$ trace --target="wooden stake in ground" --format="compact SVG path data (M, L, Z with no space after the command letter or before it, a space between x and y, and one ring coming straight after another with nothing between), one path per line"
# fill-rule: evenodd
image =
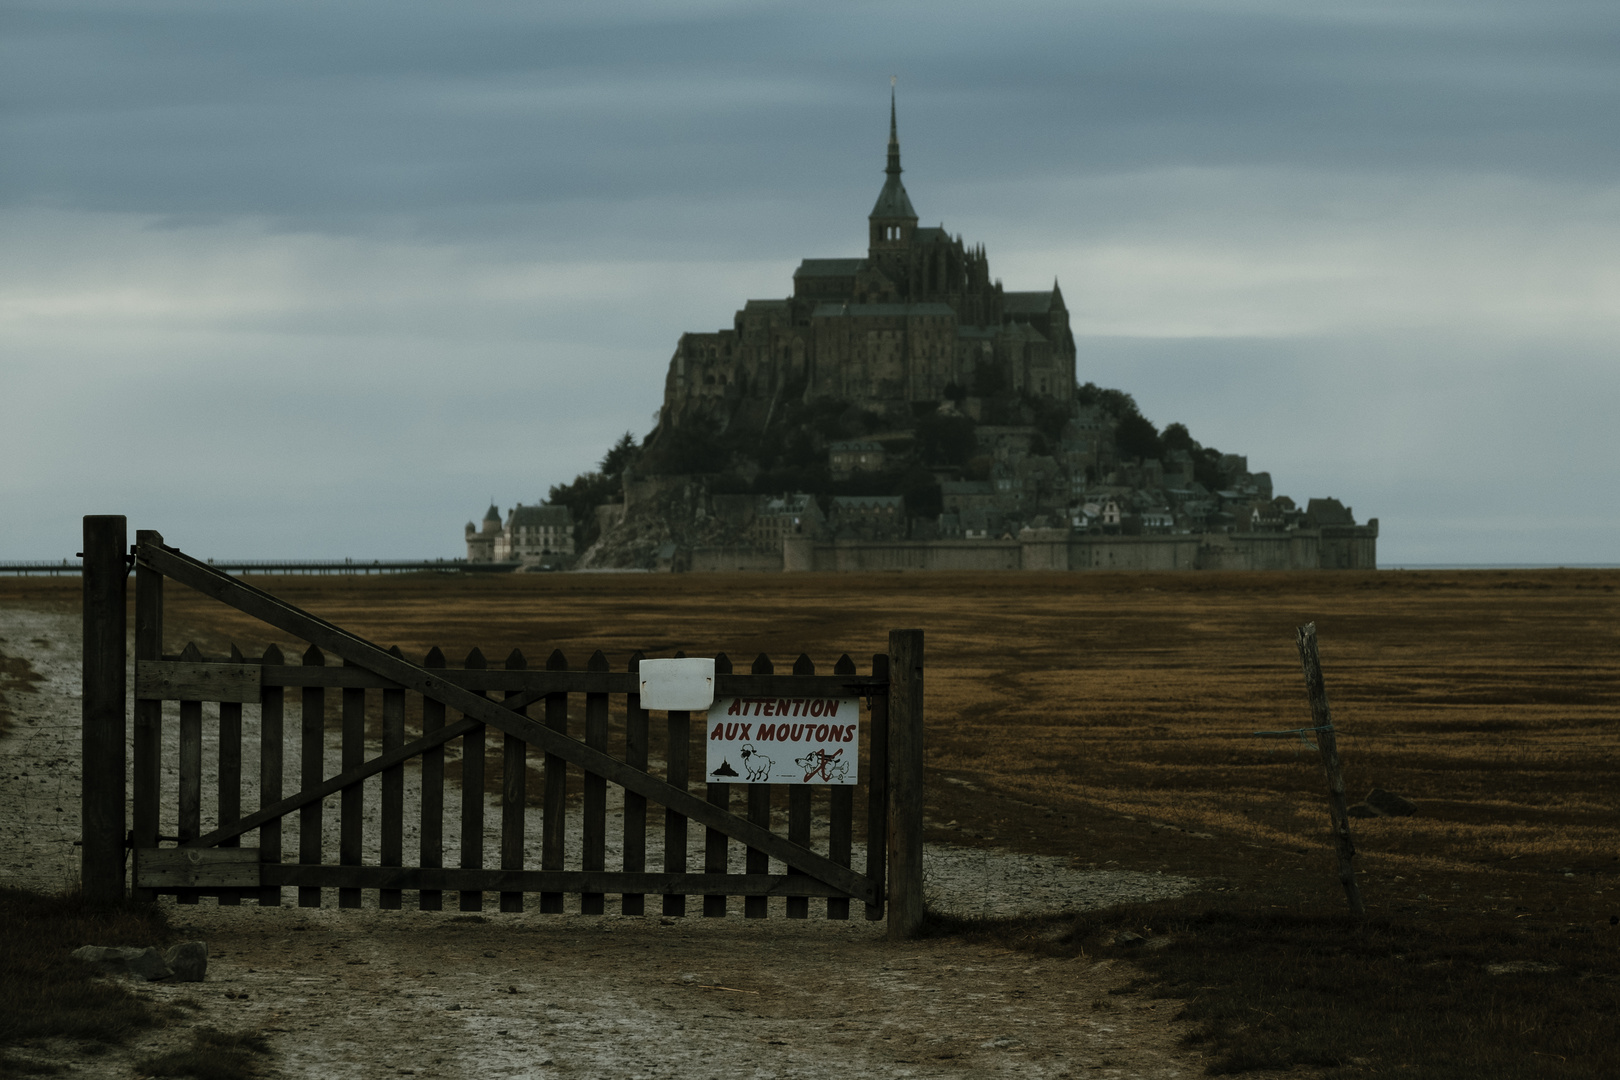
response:
M1314 622L1297 628L1297 642L1312 713L1314 732L1329 783L1329 806L1338 855L1338 875L1345 890L1352 915L1359 918L1364 916L1365 910L1356 880L1353 862L1355 851L1350 834L1344 780L1319 657Z

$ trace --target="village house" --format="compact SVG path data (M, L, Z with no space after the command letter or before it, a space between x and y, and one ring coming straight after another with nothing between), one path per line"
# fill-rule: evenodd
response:
M884 539L904 539L906 535L906 522L903 497L898 495L877 496L836 496L832 498L828 523L837 536L877 540Z
M885 464L885 452L882 444L874 441L840 441L829 444L829 470L835 478L844 479L857 472L881 472Z
M544 503L528 506L520 503L508 513L503 525L497 505L492 504L486 512L480 530L471 521L464 526L468 563L538 563L553 557L573 556L575 550L574 523L567 507Z
M814 497L804 493L794 493L776 497L760 498L753 520L748 527L748 534L756 548L765 551L780 551L784 537L795 535L807 535L818 537L823 533L826 521Z

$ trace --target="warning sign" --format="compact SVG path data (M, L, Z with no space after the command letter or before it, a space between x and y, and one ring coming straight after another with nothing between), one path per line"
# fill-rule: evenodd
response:
M707 713L707 781L712 783L857 784L859 698L717 698Z

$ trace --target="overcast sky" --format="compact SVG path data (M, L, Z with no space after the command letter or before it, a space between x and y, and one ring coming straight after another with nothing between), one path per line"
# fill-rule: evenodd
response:
M890 75L896 75L907 188L922 219L986 246L993 274L1014 290L1061 282L1078 342L1078 378L1130 391L1154 423L1185 422L1202 443L1244 455L1295 500L1331 494L1381 523L1380 562L1620 562L1620 272L1620 4L1600 2L1210 0L969 4L891 3L184 2L0 4L0 559L56 559L79 550L81 514L120 513L200 557L449 557L464 554L461 527L490 503L534 502L599 459L620 432L647 433L679 333L724 328L746 298L786 296L799 258L864 255L866 216L882 183Z

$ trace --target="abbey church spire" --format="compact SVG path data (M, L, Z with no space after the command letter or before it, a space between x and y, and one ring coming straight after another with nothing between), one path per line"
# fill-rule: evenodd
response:
M897 130L897 118L895 92L891 85L891 126L888 147L888 156L886 172L889 177L897 179L902 171L900 160L900 151Z
M917 215L902 183L895 96L891 83L891 123L887 154L886 180L869 218L870 255L876 259L881 251L892 251L908 244L917 224Z

